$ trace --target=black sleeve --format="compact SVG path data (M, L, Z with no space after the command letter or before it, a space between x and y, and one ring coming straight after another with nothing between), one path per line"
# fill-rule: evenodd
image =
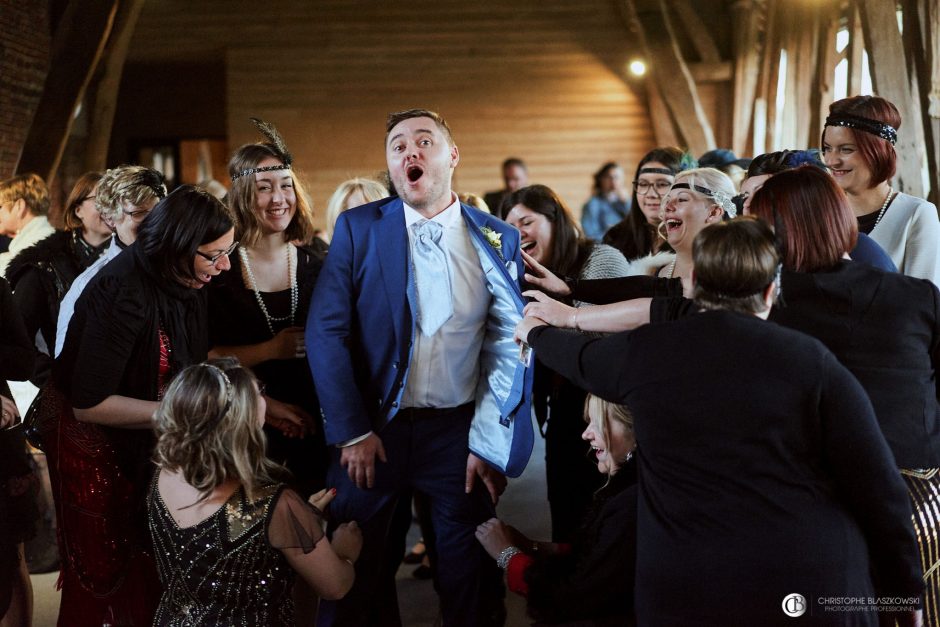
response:
M650 323L674 321L695 313L694 301L680 296L669 297L653 298L650 307Z
M864 390L852 374L827 351L824 357L819 410L822 422L824 451L839 494L865 534L879 593L903 597L918 596L923 589L922 569L912 524L912 513L908 491L877 422L872 406Z
M611 278L584 280L580 280L571 284L572 297L581 301L598 305L607 304L638 298L651 298L669 296L675 291L670 279L647 276L628 276Z
M69 333L69 339L79 343L75 351L75 361L71 374L71 401L73 407L84 409L96 406L109 396L116 394L124 377L125 369L132 367L129 361L139 337L146 325L145 312L147 308L141 296L139 285L129 285L115 277L107 276L99 278L88 286L76 304L76 313L82 308L83 327L78 334Z
M609 502L593 526L595 533L591 545L583 547L584 555L557 557L537 561L527 571L525 576L529 586L528 599L529 610L533 617L552 622L565 622L592 617L602 617L632 613L636 557L637 521L637 507L636 486L631 486Z
M595 338L576 332L541 325L530 331L527 341L543 364L566 378L579 387L609 401L622 402L628 385L628 369L632 360L626 357L630 349L632 332L623 332L600 338Z
M935 388L935 395L940 400L940 381L937 376L937 371L940 366L940 291L931 283L931 287L933 318L933 330L930 351L931 361L934 372Z
M37 351L27 332L26 328L19 311L15 304L6 279L0 278L0 380L25 380L32 376L35 367Z
M34 341L38 332L56 328L55 324L50 322L49 300L38 268L30 266L23 269L20 273L13 296L13 300L20 312L24 323L26 327L27 337ZM48 355L37 351L37 363L33 374L30 378L35 385L41 387L51 372L52 360ZM54 350L55 342L54 336L50 337L44 332L42 337L50 353Z

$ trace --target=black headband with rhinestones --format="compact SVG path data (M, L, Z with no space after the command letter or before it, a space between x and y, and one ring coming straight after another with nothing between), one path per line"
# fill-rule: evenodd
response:
M238 178L260 172L280 170L291 170L291 163L286 163L272 166L258 167L246 169L232 175L231 179L233 182Z
M827 117L825 121L825 126L838 126L851 128L863 131L870 134L875 135L895 145L897 140L897 130L892 126L879 121L867 118L844 114L834 114Z

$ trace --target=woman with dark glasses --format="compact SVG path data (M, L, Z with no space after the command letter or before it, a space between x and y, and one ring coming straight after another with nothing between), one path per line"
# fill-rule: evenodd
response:
M227 208L207 193L185 185L164 198L142 222L135 241L98 273L79 299L54 371L56 386L51 398L58 406L58 436L47 443L56 497L62 565L62 596L59 625L90 626L106 624L150 625L161 591L148 542L145 499L153 469L153 414L171 378L185 367L206 360L208 347L208 321L204 286L230 267L228 255L235 247L233 221Z

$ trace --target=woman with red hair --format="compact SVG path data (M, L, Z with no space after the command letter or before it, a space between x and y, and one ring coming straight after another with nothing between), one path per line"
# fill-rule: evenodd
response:
M894 146L902 119L894 104L878 96L857 96L836 101L830 105L821 140L823 157L835 180L846 193L849 204L857 219L859 231L868 235L884 248L902 274L929 279L940 286L940 223L936 206L925 200L896 191L889 182L896 172L897 155Z

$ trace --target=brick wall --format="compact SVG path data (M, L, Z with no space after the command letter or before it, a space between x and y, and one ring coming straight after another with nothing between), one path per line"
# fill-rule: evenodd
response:
M24 142L41 95L48 67L50 42L48 4L45 0L0 0L0 180L13 175Z

